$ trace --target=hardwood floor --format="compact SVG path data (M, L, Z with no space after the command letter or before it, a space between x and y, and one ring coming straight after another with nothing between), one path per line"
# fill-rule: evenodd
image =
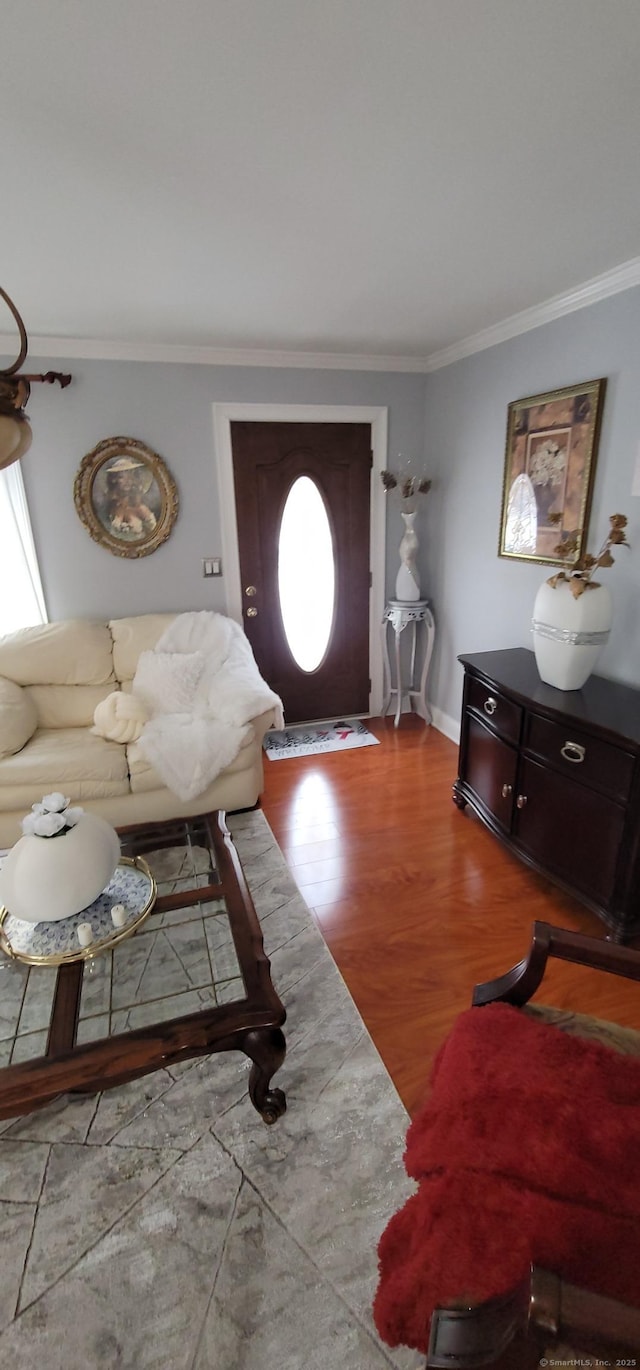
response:
M467 808L463 814L451 802L451 786L457 774L457 746L412 715L405 715L396 731L391 719L367 721L381 745L350 751L265 763L265 789L261 806L407 1109L412 1114L422 1100L433 1056L458 1013L469 1006L473 985L501 973L521 959L528 949L532 921L539 919L602 938L606 931L600 920L511 855ZM552 963L537 998L640 1028L640 991L633 983L563 963Z

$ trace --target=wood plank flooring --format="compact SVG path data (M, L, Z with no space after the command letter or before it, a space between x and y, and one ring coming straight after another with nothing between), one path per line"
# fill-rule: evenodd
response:
M407 1109L413 1114L422 1099L434 1054L458 1013L469 1006L473 985L507 970L527 952L534 918L601 937L607 932L600 920L511 855L468 809L462 814L451 802L451 787L457 773L457 746L412 715L405 715L396 731L391 719L366 721L381 744L356 750L265 763L265 788L261 806ZM627 981L561 963L551 963L537 999L640 1028L640 989Z

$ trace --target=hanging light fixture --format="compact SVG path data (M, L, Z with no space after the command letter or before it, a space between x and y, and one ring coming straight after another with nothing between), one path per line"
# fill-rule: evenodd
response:
M11 367L0 369L0 470L22 457L29 449L32 439L32 431L25 409L30 393L31 382L59 383L63 389L71 382L71 375L50 371L45 374L17 374L27 357L28 341L24 324L14 304L4 290L0 286L0 296L7 304L17 324L20 337L20 352Z

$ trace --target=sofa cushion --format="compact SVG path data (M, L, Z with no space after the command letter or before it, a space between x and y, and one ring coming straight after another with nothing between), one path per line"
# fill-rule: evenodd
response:
M156 771L149 763L140 748L138 741L134 741L126 748L131 790L132 793L145 793L164 789L164 783ZM253 766L256 752L256 733L251 725L246 739L236 757L224 770L223 777L239 773Z
M11 755L19 751L34 733L37 725L37 714L35 706L26 691L13 681L0 676L0 758Z
M143 728L149 717L148 711L144 703L139 697L124 691L117 691L109 694L95 709L93 732L106 739L123 744L132 742L139 738Z
M119 684L133 679L141 652L153 648L162 634L175 617L174 613L150 614L113 620L108 624L113 644L113 669Z
M100 685L33 685L24 687L25 691L33 702L37 713L38 726L45 728L68 728L73 727L86 728L92 725L96 707L113 689L113 681Z
M97 798L128 793L129 783L125 747L95 736L87 729L74 728L66 729L39 729L21 751L0 761L0 811L12 810L24 805L25 810L50 790L60 790L74 802L89 798Z
M60 685L101 684L114 680L111 635L106 624L77 619L46 624L24 629L0 639L0 673L22 685Z
M133 682L133 693L143 700L151 714L192 714L197 687L205 665L205 655L200 652L182 653L160 652L150 650L141 652Z

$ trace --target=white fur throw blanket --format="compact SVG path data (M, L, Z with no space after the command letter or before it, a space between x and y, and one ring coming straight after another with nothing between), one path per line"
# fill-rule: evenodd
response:
M211 610L179 614L162 635L153 651L141 653L131 691L139 694L152 716L142 730L138 746L165 784L185 803L202 793L235 758L250 734L249 721L273 707L275 727L282 728L284 723L281 700L260 675L249 643L241 627L230 619Z

